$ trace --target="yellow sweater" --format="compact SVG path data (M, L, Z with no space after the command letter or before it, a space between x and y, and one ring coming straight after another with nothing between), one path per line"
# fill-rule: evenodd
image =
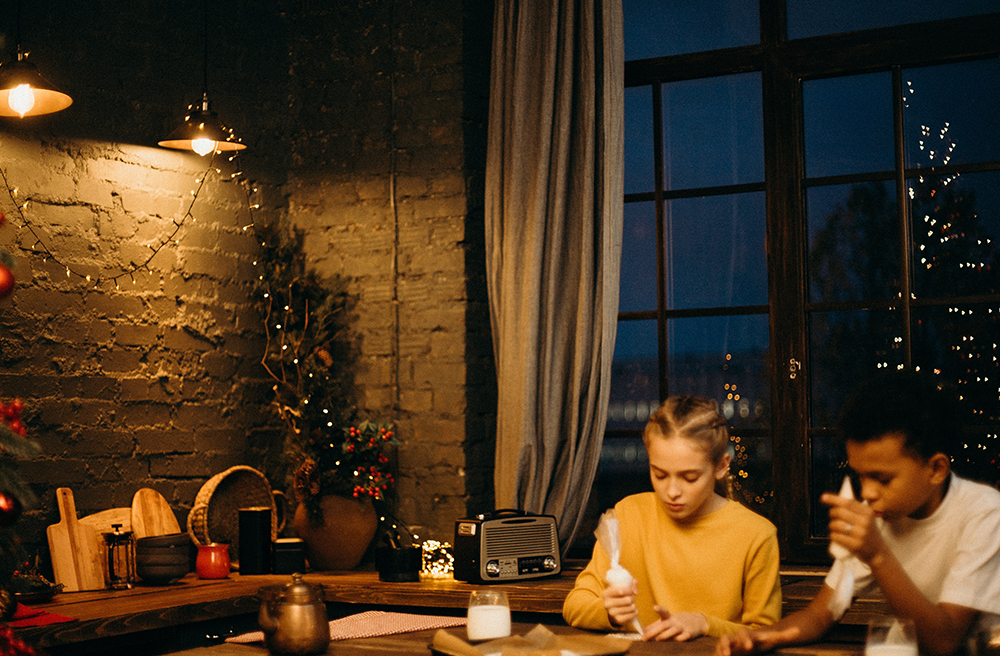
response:
M628 496L615 506L622 540L621 564L638 582L636 602L640 620L644 626L660 619L653 605L659 605L672 612L701 612L708 620L708 635L715 636L734 632L739 625L754 627L773 624L780 618L781 606L778 546L775 527L768 520L731 500L718 511L682 524L670 519L654 492ZM595 545L592 559L579 576L564 603L563 617L571 626L601 630L614 630L604 606L602 596L610 558L599 545Z

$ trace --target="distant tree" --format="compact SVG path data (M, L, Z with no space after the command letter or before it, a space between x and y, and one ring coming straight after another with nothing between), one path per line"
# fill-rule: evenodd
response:
M813 415L814 424L831 425L841 402L856 382L875 373L880 366L896 367L904 362L903 349L910 348L913 365L936 372L959 388L965 402L970 433L962 439L966 447L955 458L956 470L979 479L997 483L1000 448L997 434L1000 427L1000 371L996 345L1000 343L1000 307L990 297L1000 293L1000 250L976 211L976 194L956 176L919 176L908 183L912 236L911 267L913 299L930 303L912 305L911 344L903 344L902 315L895 308L812 313L810 327ZM842 205L838 205L815 234L810 250L809 275L812 301L880 301L896 298L901 291L898 210L884 183L874 182L855 185ZM935 299L966 297L964 302L934 303Z
M872 300L885 301L894 297L899 289L899 254L897 210L894 198L881 181L853 185L845 201L836 206L816 233L810 249L809 266L810 300L824 302L842 302ZM813 424L831 425L842 402L857 381L871 375L883 363L894 365L902 360L895 337L901 334L900 316L881 310L815 312L810 315L810 360Z

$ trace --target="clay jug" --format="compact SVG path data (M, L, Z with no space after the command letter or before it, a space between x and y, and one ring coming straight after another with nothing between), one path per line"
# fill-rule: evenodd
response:
M300 503L296 509L293 522L297 535L304 540L308 563L313 570L326 571L351 570L359 564L376 532L379 518L369 497L357 498L333 495L326 495L321 500L321 524L315 525L309 520L305 505Z

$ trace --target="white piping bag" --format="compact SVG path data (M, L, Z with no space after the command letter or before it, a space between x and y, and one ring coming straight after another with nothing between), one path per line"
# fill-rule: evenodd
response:
M828 604L828 609L831 613L835 621L840 619L849 607L853 596L855 579L852 567L854 557L850 551L841 545L831 541L828 548L829 553L835 560L841 562L841 575L834 588L834 594ZM849 476L845 476L839 494L840 498L855 499L852 489Z
M631 574L623 567L619 563L621 547L621 540L618 521L612 508L602 514L595 535L600 545L610 558L610 566L605 579L609 585L620 587L630 586L634 579ZM633 629L640 634L644 633L644 628L636 616L631 622Z

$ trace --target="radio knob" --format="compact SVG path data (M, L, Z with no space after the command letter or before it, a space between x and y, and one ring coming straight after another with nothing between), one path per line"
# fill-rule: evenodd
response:
M489 575L494 576L498 576L500 573L500 566L498 560L491 560L486 563L486 570Z
M548 571L555 570L557 566L556 559L552 556L548 556L543 560L543 565L544 569Z

